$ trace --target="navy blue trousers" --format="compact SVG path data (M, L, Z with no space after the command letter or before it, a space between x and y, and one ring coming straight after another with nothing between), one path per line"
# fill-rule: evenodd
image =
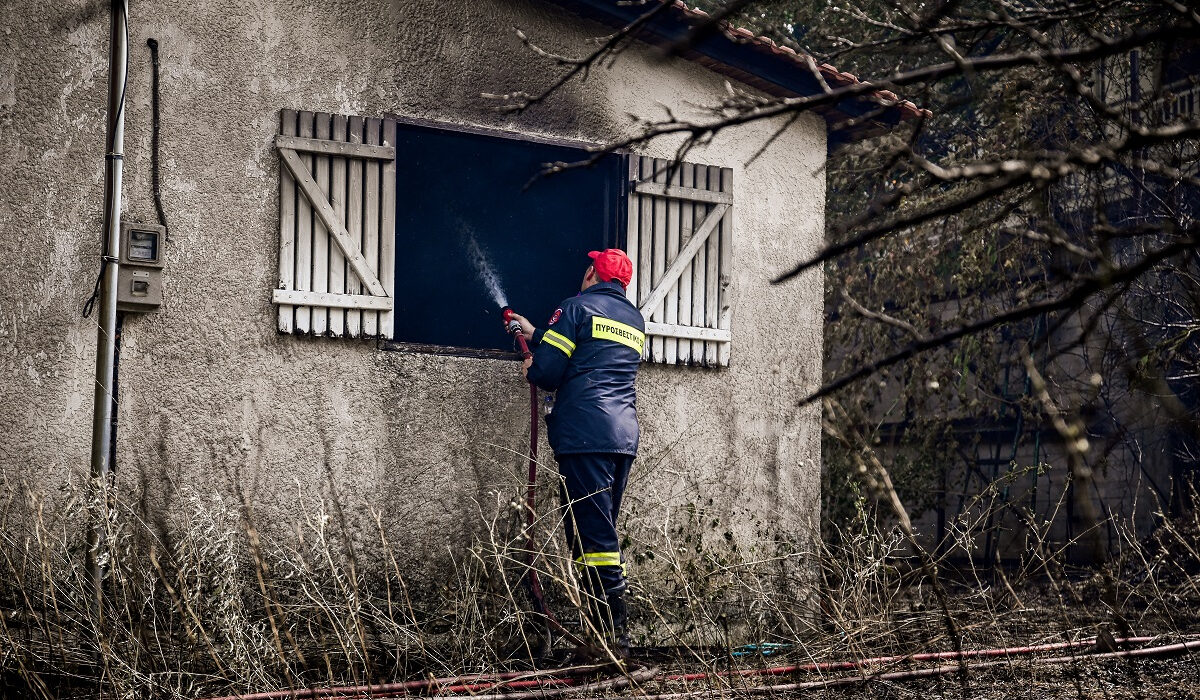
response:
M601 588L594 592L598 595L609 595L621 593L626 587L623 562L616 526L620 505L634 458L628 455L609 453L588 453L582 454L556 455L560 473L560 499L565 512L564 523L573 558L581 567L587 585Z

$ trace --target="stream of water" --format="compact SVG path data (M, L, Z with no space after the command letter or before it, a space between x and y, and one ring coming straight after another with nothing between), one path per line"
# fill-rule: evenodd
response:
M493 301L500 307L508 306L507 298L498 275L492 266L490 261L479 245L472 232L464 226L462 230L465 236L467 252L480 280L486 288Z

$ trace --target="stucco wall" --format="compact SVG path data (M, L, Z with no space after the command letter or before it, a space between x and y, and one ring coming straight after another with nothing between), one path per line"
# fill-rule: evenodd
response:
M649 117L710 102L724 90L724 79L688 62L664 62L640 46L522 117L500 117L478 93L536 89L560 71L522 47L509 28L518 26L549 50L580 54L605 29L538 2L205 2L161 1L132 3L123 212L128 220L152 221L148 36L162 45L162 195L170 226L164 281L165 302L160 312L126 317L121 353L118 455L120 489L139 496L148 516L185 504L182 493L241 490L264 522L286 523L305 514L319 495L340 497L353 528L372 530L371 509L411 556L436 555L460 544L496 506L494 492L515 493L523 477L528 395L514 363L383 351L373 342L280 336L269 299L277 274L279 160L271 145L283 107L372 116L394 113L596 142L622 135L629 113ZM773 288L770 276L817 249L823 227L825 130L812 116L795 123L761 158L747 162L773 129L765 124L722 135L690 159L733 168L736 195L732 364L723 371L643 365L638 385L644 446L631 479L628 523L632 530L664 528L665 506L696 505L745 544L764 539L773 527L800 538L818 514L819 460L818 411L794 406L799 395L817 385L821 363L821 285L819 273ZM52 492L87 473L96 326L78 313L95 280L102 210L104 113L107 72L107 3L4 3L0 52L0 160L9 172L0 206L0 252L6 265L0 290L0 375L4 376L2 476L9 485L26 478ZM669 157L673 144L661 143L649 154Z

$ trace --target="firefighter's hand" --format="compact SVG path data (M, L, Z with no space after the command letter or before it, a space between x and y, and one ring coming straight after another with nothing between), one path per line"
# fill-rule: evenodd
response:
M513 319L518 321L521 327L522 334L527 341L532 341L535 328L533 324L528 319L514 312L512 316Z
M527 378L528 369L531 367L533 360L532 356L524 359L522 366L522 376Z

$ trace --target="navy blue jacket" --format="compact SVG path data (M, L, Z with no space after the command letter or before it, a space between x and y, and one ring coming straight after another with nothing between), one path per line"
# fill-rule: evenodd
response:
M643 316L626 297L622 286L615 282L599 282L578 295L562 302L547 330L536 330L533 337L536 345L528 379L542 389L557 392L553 410L547 417L549 443L556 455L587 453L613 453L636 455L639 437L636 409L635 381L645 339Z

